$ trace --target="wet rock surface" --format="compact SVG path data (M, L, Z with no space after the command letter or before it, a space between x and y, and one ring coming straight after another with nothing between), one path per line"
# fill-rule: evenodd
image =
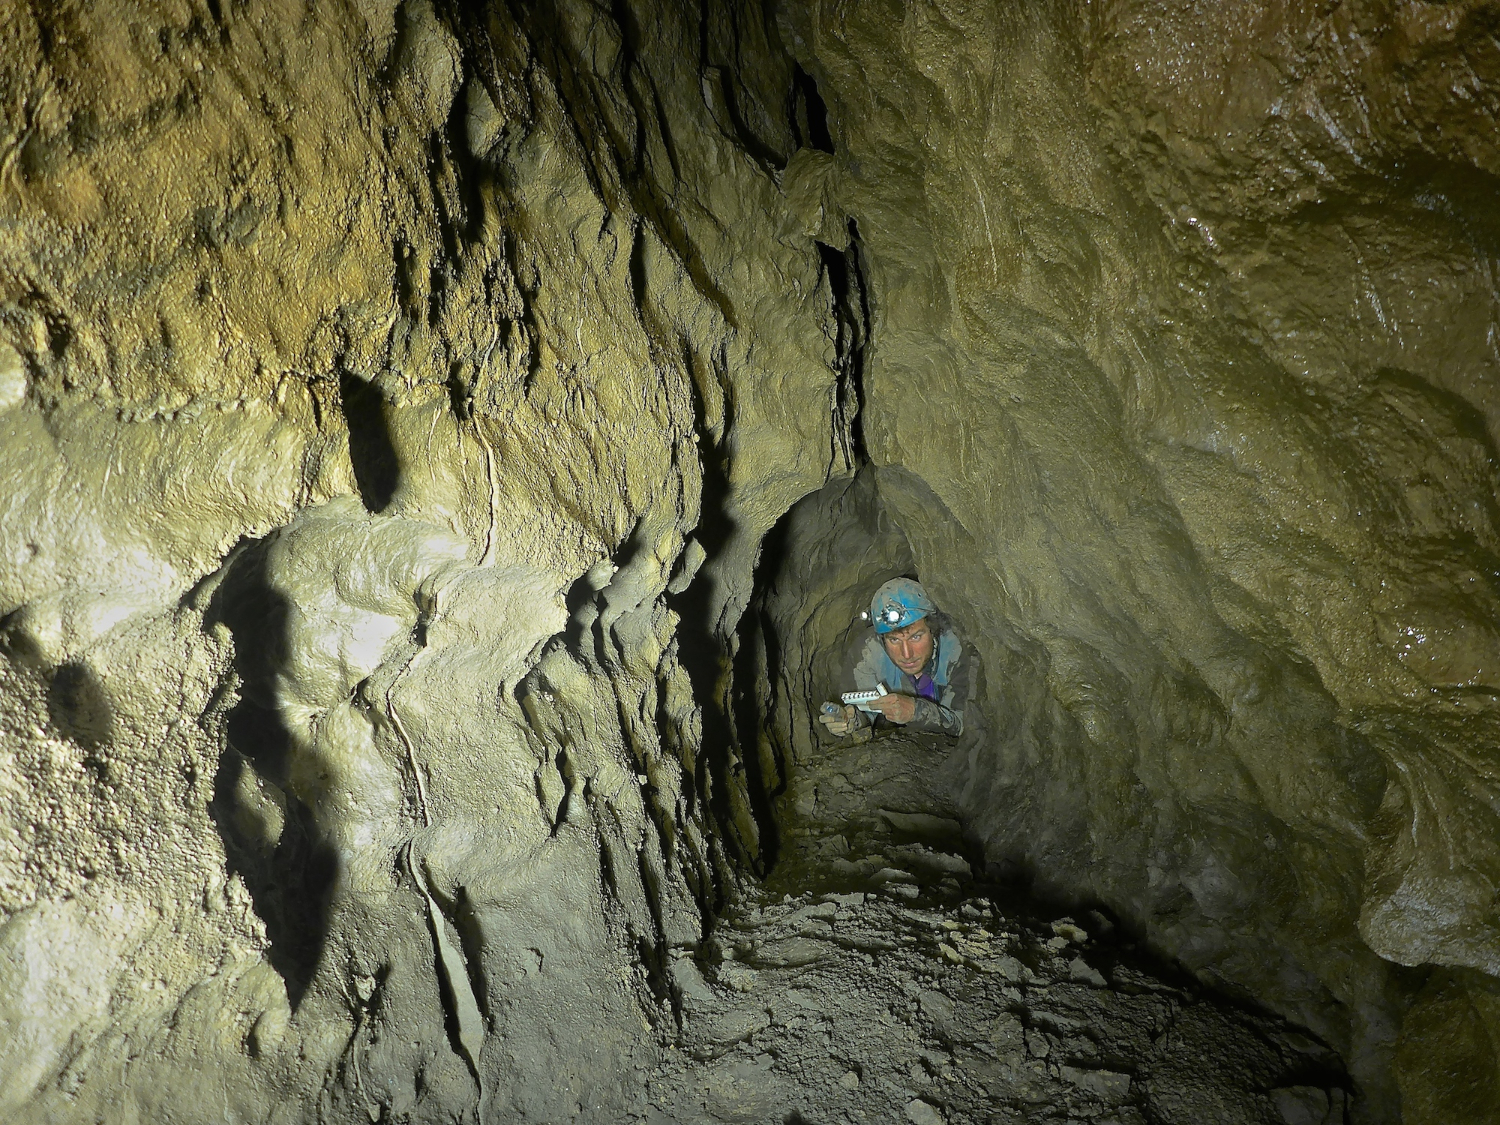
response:
M1177 1062L1196 1051L1218 1110L1375 1125L1494 1125L1500 1100L1500 457L1495 0L1259 4L1141 0L849 0L845 2L96 0L0 6L0 1115L7 1123L605 1121L656 1111L733 1110L818 1120L815 1101L918 1122L1016 1109L1166 1117L1196 1089ZM904 573L918 575L980 654L967 740L940 757L819 744L813 717L869 589ZM868 1006L862 1057L819 1062L792 995ZM944 1016L923 991L1023 1031L1015 1056ZM1158 1000L1176 1014L1148 1048L1132 1013ZM1048 947L1064 914L1091 935L1059 964ZM1091 999L1084 1036L1049 993ZM1037 978L984 971L981 943ZM1024 907L988 879L1067 907ZM1098 907L1139 949L1089 922ZM823 1079L805 1087L771 1047ZM1302 1048L1301 1027L1348 1066ZM1052 1101L1011 1105L1035 1081Z

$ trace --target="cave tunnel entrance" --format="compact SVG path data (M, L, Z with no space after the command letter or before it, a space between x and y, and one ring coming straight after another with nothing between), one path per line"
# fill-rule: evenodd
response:
M735 668L735 724L761 826L762 870L772 886L827 889L909 880L913 888L967 875L978 852L966 843L956 801L969 753L977 743L979 725L960 739L889 729L864 742L826 738L816 720L819 704L855 686L844 682L846 656L870 628L860 617L874 591L889 578L919 577L910 543L880 491L877 471L867 467L853 478L832 482L793 506L766 537L757 569L755 592L741 628Z
M869 627L859 616L880 583L897 576L924 577L934 600L970 643L983 626L995 679L1009 690L1025 671L1014 628L996 614L980 616L981 591L952 574L974 560L956 520L913 473L866 465L853 478L831 482L794 505L767 535L756 567L754 591L734 645L733 725L760 825L762 878L718 920L704 964L714 979L736 991L756 989L773 975L807 995L826 988L819 1008L847 1021L839 1049L864 1069L842 1088L863 1089L867 1079L900 1084L887 1047L861 1047L879 1042L880 1005L893 1012L917 997L912 1027L936 1012L943 1054L953 1071L987 1076L982 1102L1054 1111L1073 1104L1078 1080L1094 1083L1125 1121L1224 1121L1345 1122L1354 1090L1343 1060L1316 1035L1214 989L1143 942L1101 903L1039 894L1030 877L989 856L979 839L988 812L971 797L973 776L1013 733L1007 706L986 693L977 657L961 737L888 729L863 742L820 736L818 705L851 686L842 681L848 649ZM1060 1081L1019 1095L990 1069L994 1029L1017 1019L1015 1056ZM989 1054L969 1055L949 1011L987 1029ZM1048 1003L1064 994L1085 1036L1059 1036ZM1195 1013L1162 1036L1153 1005L1169 994L1175 1011ZM755 1049L792 1057L796 1050L775 1026L757 1036ZM957 1119L965 1097L949 1086L945 1103ZM719 1027L699 1013L691 1026Z

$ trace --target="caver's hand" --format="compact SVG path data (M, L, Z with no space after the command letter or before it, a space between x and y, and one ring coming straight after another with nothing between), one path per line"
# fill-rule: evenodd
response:
M825 703L819 716L819 720L831 734L840 737L848 734L855 724L856 716L856 709L851 705L840 706L832 703Z
M888 721L898 724L910 723L916 716L916 697L902 694L888 694L870 702L869 706L880 712Z

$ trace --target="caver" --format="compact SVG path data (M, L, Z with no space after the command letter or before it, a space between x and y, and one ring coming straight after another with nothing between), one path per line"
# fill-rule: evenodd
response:
M831 734L841 737L868 731L875 725L890 723L910 729L957 736L962 734L972 659L952 623L940 613L920 583L907 577L888 581L876 591L866 615L875 635L858 634L846 661L845 683L867 692L881 686L886 692L859 705L824 703L819 719Z

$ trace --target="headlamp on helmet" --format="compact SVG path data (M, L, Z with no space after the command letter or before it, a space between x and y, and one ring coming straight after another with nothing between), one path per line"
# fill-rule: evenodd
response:
M885 634L907 626L934 613L937 609L919 582L905 578L896 578L882 585L873 598L867 616L878 634Z

